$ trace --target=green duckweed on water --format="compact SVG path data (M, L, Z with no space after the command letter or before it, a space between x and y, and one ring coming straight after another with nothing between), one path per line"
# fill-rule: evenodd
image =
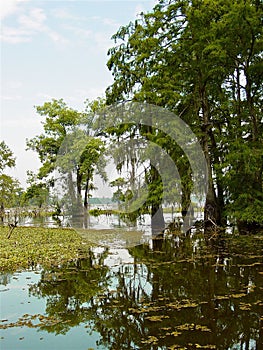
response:
M8 231L8 227L0 227L0 237L1 241L0 246L0 270L3 271L9 270L14 271L18 269L25 269L30 266L39 264L43 266L59 265L60 264L80 257L87 254L87 252L91 245L88 241L84 239L75 231L71 229L57 228L29 227L16 227L10 238L7 240Z

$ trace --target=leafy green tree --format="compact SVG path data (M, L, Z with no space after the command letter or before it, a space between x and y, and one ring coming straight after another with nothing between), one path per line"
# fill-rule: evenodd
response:
M91 106L95 108L95 103L88 102L87 107L85 112L79 112L68 107L62 99L44 103L44 105L36 107L37 112L42 116L45 116L44 127L44 133L32 139L27 141L28 148L37 152L42 164L38 174L38 179L48 179L52 188L55 182L54 173L55 169L59 172L66 187L66 192L69 197L70 204L74 211L79 211L82 207L87 208L88 202L89 191L94 188L92 181L96 171L103 175L103 160L97 163L105 149L103 141L92 136L91 124L92 126ZM82 192L84 189L84 198L82 206ZM80 126L84 126L85 131Z
M1 174L0 177L0 193L1 209L7 208L18 207L20 206L20 198L22 194L22 189L20 185L19 181L5 174Z
M42 165L39 171L38 176L40 179L47 178L55 169L58 152L66 136L70 134L74 129L74 128L79 122L81 116L79 112L68 107L62 99L58 100L53 99L51 102L47 102L42 106L37 106L36 109L37 113L41 116L45 116L45 120L43 123L44 133L30 140L27 140L27 148L37 152ZM72 173L68 173L67 183L70 188L72 188L72 197L74 194Z
M27 174L28 177L27 182L28 186L23 194L22 199L23 205L36 206L41 209L44 205L48 205L49 199L49 188L47 184L42 181L42 183L33 172L28 171Z
M120 28L114 36L115 46L109 50L108 68L112 71L114 82L107 90L107 104L129 99L146 102L161 106L172 111L186 122L198 137L207 161L208 171L208 189L205 206L205 222L207 226L225 225L227 217L231 213L237 222L250 223L254 225L262 225L262 193L262 102L262 3L253 0L244 2L225 0L207 1L203 0L190 2L188 0L176 1L161 0L150 13L142 14L140 18L126 26ZM182 179L183 207L189 202L191 191L191 170L187 161L179 147L166 138L166 142L159 143L171 156L178 167ZM148 135L157 143L165 139L165 135L151 131ZM159 178L155 176L149 182Z
M226 214L236 219L239 230L245 232L262 227L263 223L262 213L263 209L263 181L262 177L263 171L263 130L262 107L263 80L262 53L263 49L262 32L262 19L263 7L261 2L254 1L236 2L229 13L222 21L220 31L229 30L229 35L221 40L222 46L229 60L231 69L229 70L228 83L225 83L224 89L228 99L222 105L225 114L228 115L226 126L221 132L222 153L226 154L221 165L222 181L226 196ZM229 39L233 39L231 45Z

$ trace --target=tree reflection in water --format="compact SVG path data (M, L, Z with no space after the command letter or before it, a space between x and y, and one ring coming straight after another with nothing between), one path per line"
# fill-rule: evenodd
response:
M98 331L101 336L99 344L109 349L226 349L262 349L263 339L262 323L263 309L262 293L263 287L263 261L262 252L263 242L262 237L247 237L237 240L206 241L202 236L193 237L156 237L151 245L141 245L128 249L133 262L110 267L105 263L111 252L106 248L98 254L91 253L89 258L77 260L66 267L44 270L39 282L31 286L30 291L32 295L47 298L46 311L49 317L58 319L59 323L50 325L44 324L40 326L49 332L64 334L72 327L84 322L88 330Z

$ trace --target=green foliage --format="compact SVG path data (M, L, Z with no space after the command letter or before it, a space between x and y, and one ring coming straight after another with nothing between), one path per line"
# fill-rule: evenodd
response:
M105 151L105 145L103 141L98 138L96 138L90 137L87 141L85 145L84 149L80 156L79 165L79 173L82 177L87 179L92 180L94 174L96 170L97 169L104 178L106 178L106 174L104 172L105 162L101 156Z
M263 177L262 153L263 145L262 95L263 89L262 50L263 52L262 25L263 5L256 1L221 0L188 2L188 0L174 1L163 0L159 2L151 12L142 15L134 22L120 28L114 36L115 46L109 50L108 66L114 77L114 82L107 90L107 104L128 99L155 104L170 110L182 118L196 134L201 144L207 161L208 171L208 190L206 204L213 208L215 222L219 225L225 225L227 217L232 214L235 220L253 221L257 224L263 224L259 213L262 207ZM160 145L170 154L174 161L181 158L180 173L184 202L183 206L187 207L192 189L191 170L180 149L161 134L151 130L147 137ZM158 181L154 186L151 178L149 182L153 186L152 191L153 201L157 201L163 191ZM209 219L209 213L205 206L205 219ZM124 133L119 129L119 135Z
M263 218L262 214L263 210L262 175L262 170L263 148L259 149L257 143L235 140L229 148L229 152L226 156L226 162L221 166L225 166L224 173L222 179L226 192L227 199L226 212L230 217L233 217L240 221L246 222L250 224L253 223L263 224Z
M128 185L126 180L124 178L120 177L110 182L110 186L113 187L117 187L117 192L116 190L113 194L113 201L118 203L123 202L125 202L125 195L123 192L125 187Z
M35 205L40 208L45 204L48 204L49 193L49 189L47 188L45 184L32 184L31 186L27 188L23 196L24 203L30 206L35 206Z
M103 102L101 100L90 102L86 100L86 110L82 113L68 107L62 99L58 100L53 99L51 102L47 102L42 106L37 106L36 109L39 115L45 117L43 124L45 133L27 141L28 148L37 152L42 165L38 173L38 179L49 178L51 188L54 183L52 179L55 170L62 174L63 180L67 189L67 196L72 206L77 208L81 205L80 201L82 194L82 189L85 192L83 202L86 208L90 189L94 189L92 182L94 176L97 171L105 179L104 165L105 165L102 155L105 150L104 142L98 138L92 136L91 128L93 121L93 116L94 112ZM42 198L45 194L46 189L42 182L30 189L29 197L33 195L32 193L38 191ZM85 130L81 129L80 125L84 126Z
M6 167L11 168L15 166L15 158L12 151L10 149L3 140L0 144L0 173L2 173Z
M15 166L15 158L10 148L6 145L3 140L0 144L0 208L0 213L2 218L2 210L6 207L16 207L20 205L20 196L23 191L18 180L13 178L10 176L5 174L4 172L7 168L11 168Z
M47 102L42 106L37 106L36 109L37 113L41 116L45 116L45 121L43 122L44 132L46 132L30 140L27 140L27 148L37 152L42 165L39 171L39 177L44 178L53 172L58 153L65 137L72 131L73 131L75 126L79 123L81 116L76 110L70 109L62 99L58 100L53 99L52 102Z
M45 205L48 205L49 201L49 187L47 182L41 182L38 178L33 172L29 171L27 173L28 178L27 179L28 186L22 195L21 202L23 206L36 206L40 208Z
M8 208L20 206L20 197L23 191L18 180L14 179L8 175L2 174L0 176L0 205L5 208Z

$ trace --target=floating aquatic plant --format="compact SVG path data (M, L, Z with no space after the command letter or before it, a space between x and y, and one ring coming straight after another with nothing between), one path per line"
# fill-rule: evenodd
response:
M0 227L0 252L0 269L3 271L13 271L17 269L25 269L31 266L38 266L36 265L49 266L58 265L71 260L87 255L87 250L90 246L89 242L80 237L78 233L70 229L61 229L34 227L17 227L10 239L6 238L8 227Z

